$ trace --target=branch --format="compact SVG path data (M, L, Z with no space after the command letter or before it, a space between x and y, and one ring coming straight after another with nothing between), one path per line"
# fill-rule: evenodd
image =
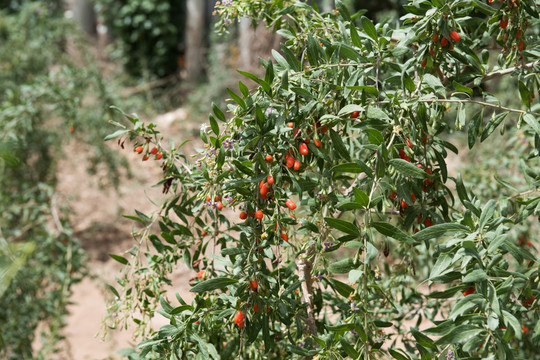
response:
M510 108L499 105L489 103L482 101L475 100L469 99L444 99L435 98L431 99L419 99L418 102L429 103L469 103L481 105L487 107L495 108L500 110L518 113L523 114L529 113L535 116L540 116L540 114L538 113L515 109Z
M315 244L312 244L305 255L303 255L297 263L299 275L299 280L301 281L302 297L303 302L307 303L307 309L306 307L307 317L306 322L310 335L317 336L317 328L314 317L313 312L312 298L313 288L313 283L311 274L313 267L314 256L315 248Z
M507 69L497 71L489 73L482 79L482 82L489 81L493 79L498 78L511 73L519 69L529 69L537 65L540 65L540 61L535 61L537 62L532 62L525 64L521 66L512 67Z

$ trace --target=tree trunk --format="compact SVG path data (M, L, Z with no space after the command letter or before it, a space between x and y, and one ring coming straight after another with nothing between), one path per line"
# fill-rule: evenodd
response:
M200 79L203 72L204 56L203 43L205 32L205 14L206 2L199 0L187 0L187 7L186 30L185 34L186 46L185 60L186 68L186 81L193 83Z
M80 25L84 32L92 36L96 36L97 32L96 28L97 22L96 14L93 7L92 3L88 0L73 0L73 12L74 18Z

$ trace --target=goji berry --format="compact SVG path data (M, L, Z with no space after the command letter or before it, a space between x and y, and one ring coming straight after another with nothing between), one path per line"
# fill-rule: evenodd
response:
M437 42L439 38L438 34L433 34L432 36L432 40L435 44Z
M256 219L261 220L263 219L264 215L262 211L261 210L257 210L259 211L256 211L255 216Z
M135 152L140 153L143 151L143 146L139 146L135 148Z
M358 118L360 114L360 112L358 111L353 111L351 114L351 118Z
M234 319L234 323L240 328L244 328L245 326L244 319L245 321L245 316L242 311L238 311L235 316Z
M248 215L246 212L241 212L239 216L240 218L240 219L244 220L247 219Z
M273 159L272 155L268 154L265 156L265 161L269 163L273 161Z
M424 58L421 63L421 67L424 68L426 67L427 63L427 59Z
M155 159L158 160L162 159L163 155L160 151L156 156Z
M444 37L442 37L440 41L442 47L444 47L448 45L448 40Z
M451 39L455 42L459 42L461 38L460 39L460 35L456 32L458 31L452 30L449 35Z
M142 161L147 161L149 159L149 155L144 155L142 159Z
M318 148L320 148L322 144L322 142L318 139L314 139L314 145Z
M273 185L274 184L274 180L273 176L269 175L271 176L267 176L267 182L269 185Z
M281 233L281 239L286 242L288 242L289 238L288 239L288 234L284 233Z
M291 156L287 156L286 163L287 168L291 168L293 167L295 163L295 159Z
M301 165L300 161L296 160L295 161L293 167L294 170L297 171L300 169Z
M150 151L151 154L154 155L158 153L158 149L157 147L153 147Z
M287 201L286 199L285 205L291 210L295 210L297 206L296 205L292 200L288 199Z
M222 210L223 206L222 202L220 201L218 201L216 205L217 210Z
M509 20L504 18L501 18L500 23L500 28L502 29L506 29L508 25Z
M406 139L406 143L409 148L413 149L413 146L410 140L411 139Z
M251 282L250 280L249 287L252 291L257 292L258 290L258 284L257 280L252 280Z
M467 296L472 294L475 293L475 288L474 286L470 286L470 287L466 289L463 293L463 296Z
M259 306L258 304L254 304L253 307L253 312L256 313L259 311Z
M299 150L300 154L304 156L308 154L309 153L307 145L304 143L303 143L299 145Z

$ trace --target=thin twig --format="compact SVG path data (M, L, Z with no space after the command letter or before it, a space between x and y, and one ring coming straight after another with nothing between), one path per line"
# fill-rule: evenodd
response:
M418 102L429 103L469 103L481 105L487 107L495 108L501 110L518 113L523 114L529 113L535 116L540 116L540 114L538 113L515 109L510 108L499 105L489 103L482 101L475 100L469 99L447 99L434 98L430 99L419 99Z

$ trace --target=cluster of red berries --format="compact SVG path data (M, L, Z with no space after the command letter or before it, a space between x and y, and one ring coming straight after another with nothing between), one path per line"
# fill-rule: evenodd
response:
M149 159L150 155L154 155L155 156L155 160L161 160L163 156L163 153L159 151L157 147L154 146L152 149L148 150L148 147L142 159L142 161L146 161ZM134 151L139 154L143 153L144 149L143 145L138 145L140 146L135 147Z
M503 47L502 51L503 53L511 49L517 49L521 53L525 48L525 44L523 35L528 25L527 19L519 14L522 10L519 6L519 1L513 2L509 1L505 10L499 21L499 33L498 40L502 42Z
M437 33L432 34L432 38L433 44L429 48L429 54L434 58L436 57L437 51L439 48L444 50L448 47L449 50L453 50L453 43L457 43L461 40L461 36L459 34L456 30L451 30L448 36L449 40L446 36L441 36ZM424 58L421 63L421 68L425 68L427 64L427 58Z

